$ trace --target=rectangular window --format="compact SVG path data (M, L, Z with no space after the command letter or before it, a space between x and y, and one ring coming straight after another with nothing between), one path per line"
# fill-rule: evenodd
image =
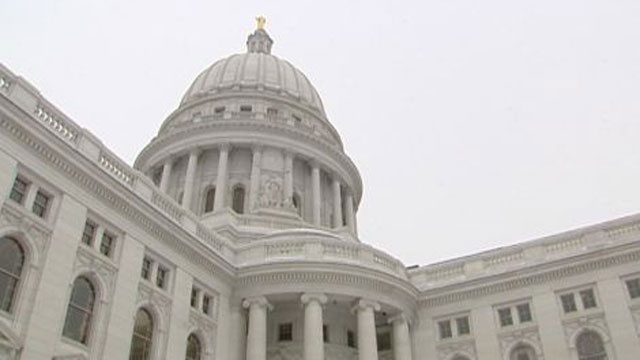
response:
M583 307L584 309L588 309L597 307L597 305L595 295L593 289L586 289L579 292L580 297L582 301Z
M32 208L32 212L38 216L42 218L44 218L45 217L50 198L46 194L41 191L37 191L35 199Z
M225 112L226 108L223 106L219 106L214 108L214 113L217 114L221 114Z
M86 221L83 232L81 242L89 246L92 246L97 226L93 223L89 221Z
M577 311L574 295L575 294L571 293L569 294L565 294L560 296L562 306L564 313L568 313Z
M378 333L377 336L377 345L378 351L383 351L392 349L391 348L391 333L389 332L386 332L382 333Z
M455 318L457 329L458 335L466 335L470 334L470 331L469 318L465 316L466 317Z
M190 304L191 307L195 308L197 305L197 300L199 291L197 288L193 287L191 291Z
M329 330L327 325L323 325L322 330L323 328L323 341L324 343L328 343L329 341Z
M445 320L447 321L442 321L438 322L439 334L441 339L451 338L452 337L452 333L451 324L449 320Z
M292 323L282 323L284 324L279 324L278 329L278 341L292 341Z
M528 322L532 321L532 315L530 309L530 307L528 303L524 303L526 304L521 304L516 306L517 311L520 324L521 323Z
M28 183L22 179L18 177L16 177L9 196L12 200L22 205L26 196L28 185Z
M164 289L166 288L168 271L167 269L161 266L158 266L156 280L156 284L159 288Z
M151 275L151 270L152 262L153 261L148 258L144 258L142 263L141 276L144 279L149 280Z
M250 105L241 105L240 107L240 111L243 112L251 112L252 110L252 106Z
M302 121L301 117L298 116L294 114L293 113L292 117L296 125L298 125L302 123Z
M278 114L278 109L272 108L267 108L267 116L270 117L276 117Z
M498 309L499 322L502 327L507 326L513 325L513 320L511 312L511 308L500 308L502 309Z
M633 299L640 298L640 278L635 279L627 280L626 283L627 288L630 298Z
M205 295L203 296L202 305L202 312L205 314L209 315L210 313L211 301L211 297L207 295Z
M102 238L100 246L100 252L104 255L108 257L110 257L112 253L114 245L115 239L114 241L114 236L107 232L104 232Z
M351 330L347 330L347 346L351 348L356 348L355 333Z

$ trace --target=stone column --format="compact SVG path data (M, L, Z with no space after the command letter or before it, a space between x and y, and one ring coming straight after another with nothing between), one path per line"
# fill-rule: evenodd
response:
M173 165L173 158L169 157L171 158L167 159L163 166L162 174L160 184L159 186L161 191L164 193L166 193L168 189L171 174Z
M252 212L258 208L259 193L261 170L262 149L261 145L252 147L253 155L250 183L249 200L249 207L248 212Z
M188 164L186 172L185 180L185 184L182 202L183 208L190 209L191 204L193 196L193 191L198 158L199 154L199 150L192 150L189 155Z
M393 342L394 360L412 360L411 349L411 344L410 339L408 322L406 316L403 314L399 314L389 319L389 323L393 325Z
M317 162L313 161L311 164L312 187L313 205L312 211L313 217L313 223L316 225L321 225L321 187L320 170L319 166Z
M350 191L346 192L345 200L346 224L349 230L354 234L356 233L355 218L354 203L353 196Z
M290 151L285 151L285 157L284 168L285 172L284 177L284 197L286 202L290 203L292 202L293 194L293 155Z
M249 309L249 326L247 338L246 360L266 360L267 330L267 311L272 308L267 299L262 296L258 296L260 297L248 298L243 301L243 307Z
M354 308L357 313L357 322L358 332L357 336L358 342L358 360L365 360L378 359L377 348L377 343L375 323L375 316L374 311L380 311L380 306L378 303L371 300L363 299L359 299Z
M240 304L235 304L231 306L230 313L230 321L231 333L229 337L230 341L229 352L230 353L229 360L245 360L246 343L246 322L244 312Z
M214 206L214 211L219 210L224 206L225 202L227 182L228 172L228 159L230 148L230 144L221 144L219 150L219 160L218 164L216 184Z
M334 228L340 228L343 226L342 203L341 189L341 185L337 177L334 175L332 187L333 187L333 216Z
M301 301L305 306L304 335L304 360L324 360L323 324L322 305L327 302L327 296L321 293L306 293L301 296Z

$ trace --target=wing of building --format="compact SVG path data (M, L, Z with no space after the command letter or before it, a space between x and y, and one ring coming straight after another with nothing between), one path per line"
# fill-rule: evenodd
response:
M363 186L357 167L344 152L340 136L328 120L319 95L305 75L292 64L271 54L272 40L263 28L257 30L247 39L247 52L220 59L197 76L177 108L162 124L156 137L142 150L132 168L91 134L48 101L28 82L0 64L0 355L0 359L83 359L322 360L326 359L465 360L562 360L638 359L640 352L640 217L635 216L433 265L406 268L401 261L359 240L356 217Z

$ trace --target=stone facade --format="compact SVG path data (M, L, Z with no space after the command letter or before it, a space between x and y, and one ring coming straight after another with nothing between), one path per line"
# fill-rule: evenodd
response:
M355 218L363 187L357 168L343 151L341 139L328 120L319 96L304 74L289 63L270 54L272 39L260 28L248 40L248 52L219 60L197 77L178 107L131 167L117 157L94 136L66 116L23 79L0 64L0 224L0 249L20 256L0 258L0 359L206 359L210 360L435 359L442 360L635 359L640 350L640 216L634 216L545 238L424 267L406 268L401 261L360 241ZM79 279L90 285L91 302L81 306ZM144 315L150 319L149 326L141 326Z

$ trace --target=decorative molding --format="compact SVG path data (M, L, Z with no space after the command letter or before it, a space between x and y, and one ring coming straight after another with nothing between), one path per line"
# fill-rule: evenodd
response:
M7 227L13 227L27 236L36 247L35 251L37 251L36 257L40 262L44 258L44 254L51 236L52 230L37 219L36 219L21 206L13 204L9 201L5 201L5 203L0 210L0 229Z
M137 301L137 305L151 304L155 310L159 311L164 323L167 323L171 316L171 305L172 301L170 297L162 292L164 291L156 289L149 285L141 281L138 286Z
M562 321L565 337L569 348L575 348L575 338L583 329L592 329L599 333L603 338L603 342L606 343L610 341L610 334L603 311L598 313L564 319Z
M544 360L544 355L542 349L542 343L537 326L527 326L529 327L506 331L501 332L497 335L503 359L510 359L511 353L518 345L527 345L532 347L536 354L536 360Z
M118 269L110 260L104 259L90 248L89 248L81 244L78 248L76 257L73 269L75 274L79 274L87 271L96 274L105 285L103 299L108 302L110 301L115 291L115 285L117 278Z
M216 324L213 319L206 315L196 312L198 311L191 310L189 316L189 325L191 328L201 332L205 337L207 342L211 342L215 343L214 339L215 339Z
M7 116L0 116L0 128L26 146L31 152L40 157L51 166L61 171L64 175L118 213L138 225L153 238L159 239L182 252L195 262L211 271L211 265L215 266L218 274L226 274L228 279L231 274L229 268L213 263L210 257L188 245L171 231L167 230L156 221L139 209L132 205L132 199L121 196L108 187L97 181L84 171L69 162L65 161L60 154L33 138L18 124ZM124 187L125 191L130 194L131 189ZM186 232L185 228L180 230ZM219 253L220 258L224 256Z
M640 250L631 251L627 251L612 256L602 257L592 260L564 267L527 276L520 275L520 276L491 284L467 290L455 291L442 295L436 295L430 298L428 294L423 294L419 304L422 307L432 307L486 296L509 291L519 288L524 288L572 276L603 269L640 260ZM442 292L442 289L437 289L438 292Z
M471 360L475 360L477 358L477 354L475 344L475 339L464 339L466 340L453 341L449 341L445 343L439 344L435 347L438 354L438 360L450 360L457 355L461 355L467 357Z

